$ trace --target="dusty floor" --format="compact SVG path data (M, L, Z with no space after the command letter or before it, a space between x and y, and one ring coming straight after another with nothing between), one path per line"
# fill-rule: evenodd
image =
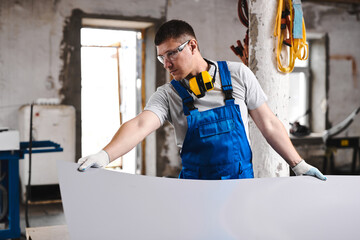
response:
M29 221L30 227L52 226L57 225L66 225L65 216L63 211L63 207L61 202L57 203L45 204L30 204L28 211ZM21 204L20 207L20 223L22 236L21 240L27 239L25 237L25 228L26 224L25 219L25 205Z

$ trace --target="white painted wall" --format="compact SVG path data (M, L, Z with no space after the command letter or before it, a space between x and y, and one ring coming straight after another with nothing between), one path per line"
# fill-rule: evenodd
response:
M76 0L48 1L36 0L28 1L24 0L18 1L12 0L0 1L0 112L0 126L6 126L17 129L17 111L20 105L32 102L38 98L61 97L58 92L62 88L59 78L60 71L62 67L62 60L60 59L61 41L63 38L63 29L65 22L71 14L72 10L77 8L87 13L110 15L128 16L141 16L146 17L161 18L164 12L165 6L165 0L153 0L149 1L143 0L108 0L104 1L84 0ZM48 76L52 77L53 81L48 81Z

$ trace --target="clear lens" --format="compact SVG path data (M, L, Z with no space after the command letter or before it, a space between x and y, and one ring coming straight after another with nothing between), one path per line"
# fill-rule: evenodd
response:
M165 58L170 61L174 61L176 58L179 52L180 52L184 49L186 45L190 40L188 40L182 44L178 47L177 46L176 50L167 52L164 56L162 55L157 56L157 59L163 64L164 64Z
M164 56L157 56L157 60L158 59L160 63L164 64Z

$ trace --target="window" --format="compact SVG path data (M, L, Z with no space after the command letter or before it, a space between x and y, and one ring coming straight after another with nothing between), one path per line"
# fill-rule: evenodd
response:
M289 88L289 94L290 98L289 107L288 112L289 110L289 121L292 123L298 121L302 125L309 126L309 115L310 107L309 102L310 94L310 77L309 60L303 60L303 61L296 59L295 66L293 72L289 74L290 81Z

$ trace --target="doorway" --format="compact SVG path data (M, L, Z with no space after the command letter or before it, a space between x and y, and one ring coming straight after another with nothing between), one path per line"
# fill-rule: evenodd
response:
M81 32L81 123L82 134L81 138L82 146L82 156L86 156L100 150L109 142L120 126L120 125L134 117L141 111L141 90L142 86L141 71L142 33L137 30L124 30L87 27L82 27ZM114 169L130 173L137 173L137 163L141 157L141 144L120 158L112 162L110 166Z

